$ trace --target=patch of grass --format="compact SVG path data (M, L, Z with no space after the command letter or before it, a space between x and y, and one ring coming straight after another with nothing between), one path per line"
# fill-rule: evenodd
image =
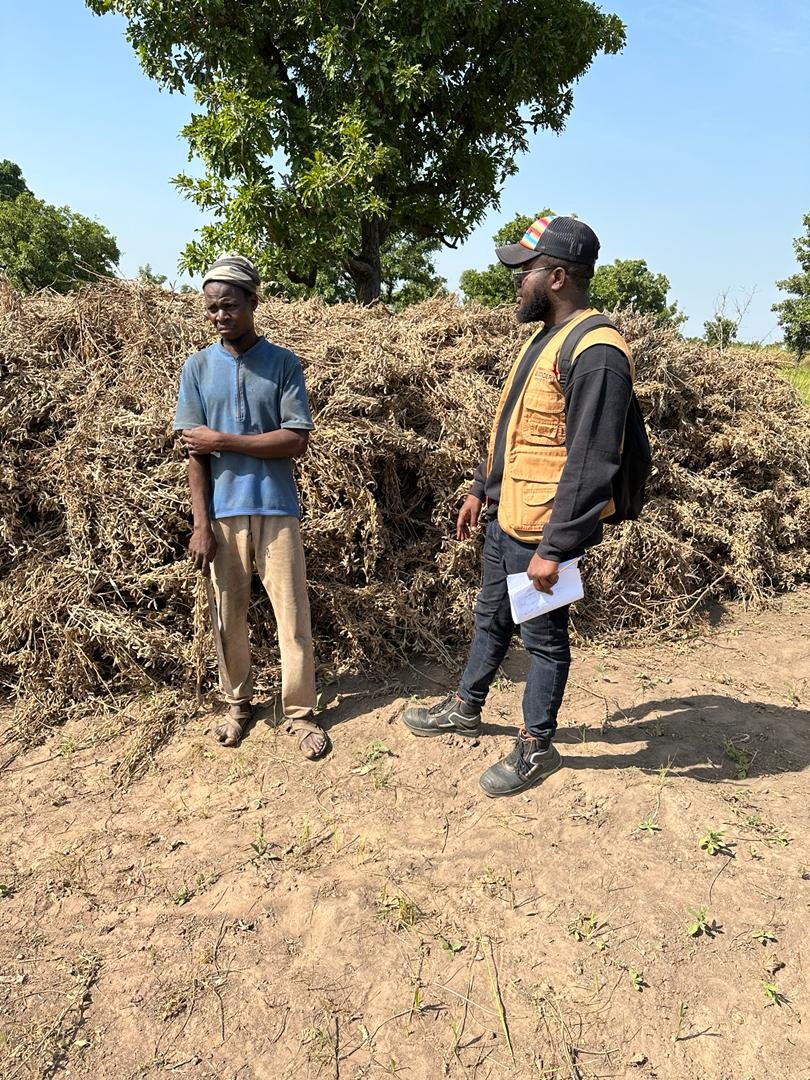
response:
M810 408L810 364L804 363L798 366L794 365L787 365L781 368L780 372L782 376L794 385L805 404Z
M380 892L377 902L378 915L396 931L411 929L425 916L418 905L400 892L389 894L387 885L384 884Z
M385 744L379 740L372 740L365 749L357 753L356 757L357 763L351 771L357 775L371 775L372 783L375 790L379 790L387 786L390 776L390 771L383 766L387 759L396 757L395 753Z
M307 1058L310 1063L322 1066L332 1063L335 1058L334 1044L330 1033L325 1027L313 1026L308 1026L301 1032L301 1043Z
M608 947L607 939L599 933L605 926L595 912L591 911L590 913L579 913L576 919L567 925L566 932L578 941L583 941L595 947L600 953Z

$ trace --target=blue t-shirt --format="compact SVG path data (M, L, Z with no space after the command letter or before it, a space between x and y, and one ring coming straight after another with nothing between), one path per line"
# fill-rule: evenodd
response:
M218 342L188 357L183 366L174 424L176 430L204 425L223 433L244 435L259 434L281 429L311 430L313 426L300 363L294 353L271 344L262 336L249 350L235 358ZM210 513L214 519L242 515L280 515L299 516L298 500L290 458L262 459L243 454L224 451L210 457L212 492Z

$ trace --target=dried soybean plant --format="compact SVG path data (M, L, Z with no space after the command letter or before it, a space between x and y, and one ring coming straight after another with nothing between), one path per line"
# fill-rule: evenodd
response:
M0 288L0 423L4 448L0 505L0 673L16 704L14 729L20 740L35 741L53 724L105 701L171 691L172 715L214 665L202 634L201 598L184 553L188 524L183 455L171 430L177 382L183 358L209 341L197 297L132 283L109 282L66 296L43 294L23 300ZM452 298L432 300L393 316L385 308L271 300L260 305L260 330L301 356L317 425L309 452L297 465L318 655L324 669L374 673L415 652L454 665L464 654L479 571L476 543L452 540L456 503L482 453L501 383L526 329L515 326L511 311L461 307ZM641 521L608 530L605 543L586 561L587 599L576 608L575 627L581 640L669 632L696 616L707 600L734 596L755 600L792 587L810 573L810 422L798 397L763 351L713 352L635 315L618 318L636 357L639 396L650 424L656 462L651 500ZM251 614L259 664L272 671L275 655L270 608L258 589Z

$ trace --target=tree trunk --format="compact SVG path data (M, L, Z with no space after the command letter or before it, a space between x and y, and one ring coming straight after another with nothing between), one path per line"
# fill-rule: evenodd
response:
M381 289L381 267L380 250L383 238L381 223L378 218L361 221L361 248L358 255L351 254L347 257L346 265L354 285L357 301L362 304L367 305L379 301Z

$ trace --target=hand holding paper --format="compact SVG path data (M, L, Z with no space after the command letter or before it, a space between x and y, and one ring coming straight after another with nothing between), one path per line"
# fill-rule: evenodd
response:
M513 620L518 624L579 600L584 596L582 581L577 558L560 564L558 580L549 593L543 593L536 589L531 579L524 573L507 575L507 584Z

